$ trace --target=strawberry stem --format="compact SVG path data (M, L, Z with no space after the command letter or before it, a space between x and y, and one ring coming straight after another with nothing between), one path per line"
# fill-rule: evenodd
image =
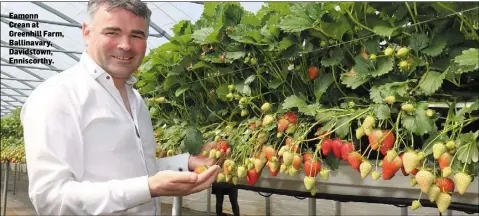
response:
M469 155L472 146L472 142L471 142L467 145L468 147L467 154L465 162L463 166L462 172L464 172L466 167L468 163L467 162L469 158L470 153Z
M394 148L396 149L398 148L399 132L399 121L401 117L401 115L403 111L401 110L399 113L397 118L396 121L394 128L394 129L396 132L396 140L394 144Z

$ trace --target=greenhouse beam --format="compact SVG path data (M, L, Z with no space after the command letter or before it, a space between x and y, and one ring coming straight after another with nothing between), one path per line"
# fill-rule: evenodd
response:
M28 83L24 81L20 80L15 80L29 87L31 89L21 89L17 88L15 89L24 90L31 90L35 89L35 87ZM0 72L0 73L10 78L14 79L15 78L15 79L17 78L13 76L3 71ZM0 78L3 79L7 79L8 81L8 78Z
M16 68L18 69L33 76L34 77L40 80L46 80L42 77L41 77L35 73L32 72L26 69L20 68ZM1 61L3 61L7 63L10 62L4 58L1 58Z
M82 52L77 51L61 50L48 49L42 48L33 48L36 50L47 50L53 52L69 53L80 54L81 56ZM12 46L8 45L0 45L0 47L2 47L14 49L25 49L25 47ZM3 41L2 42L3 44Z
M32 69L47 70L56 71L61 72L65 70L59 69L45 68L33 66L16 65L14 64L1 64L4 66L8 66L22 68L28 68Z
M15 89L11 89L21 95L28 97L29 96L24 93ZM0 83L0 85L7 86L5 87L14 88L9 85L4 83ZM3 93L5 92L1 91L3 95Z
M164 36L166 39L170 40L171 36L164 30L153 22L150 22L150 26L156 31L160 33L160 35Z
M81 29L83 27L79 24L65 23L61 22L51 21L39 19L26 19L14 18L10 18L8 15L2 14L0 16L6 18L18 20L20 20L32 22L36 22L50 24L63 26L72 27L76 27Z
M23 79L13 78L2 78L0 79L7 80L17 81L28 82L42 82L44 81L38 80Z
M56 48L57 49L61 50L65 50L65 49L51 41L52 40L48 40L42 37L34 37L43 41L50 41L52 46ZM69 53L64 53L79 62L80 58L74 55ZM2 17L0 17L0 20L5 23L7 24L11 22L10 21ZM16 28L18 29L25 32L28 32L28 30L23 28Z
M7 96L13 99L15 100L13 101L6 101L2 99L1 100L1 101L10 102L17 102L22 104L26 102L24 101L22 101L17 98L11 96Z

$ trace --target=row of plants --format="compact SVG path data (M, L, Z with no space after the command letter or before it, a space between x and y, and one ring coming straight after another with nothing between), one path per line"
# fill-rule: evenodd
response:
M400 171L405 175L411 175L411 186L418 186L418 199L411 204L413 209L417 209L424 198L436 203L440 212L445 212L454 196L463 195L478 175L479 140L478 123L479 95L477 91L479 71L478 3L466 2L334 2L330 3L308 2L267 2L256 14L244 10L239 3L225 3L207 2L200 19L194 23L184 20L173 26L174 36L166 43L151 51L139 69L137 87L148 103L158 144L157 157L170 156L186 152L212 158L221 158L228 147L233 149L216 180L236 183L241 177L254 186L265 168L274 176L305 174L304 188L314 194L320 178L328 181L330 172L336 172L341 161L348 164L363 178L390 180ZM202 150L201 146L207 142L215 142L215 148ZM207 167L198 167L195 171L201 173Z
M0 121L1 148L0 155L0 161L5 164L8 161L14 163L25 163L25 156L23 138L23 128L21 124L20 117L20 108L14 110L7 115L3 116Z

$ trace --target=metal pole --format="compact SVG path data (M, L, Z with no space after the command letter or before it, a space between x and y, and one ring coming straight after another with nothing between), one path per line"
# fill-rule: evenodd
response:
M65 70L59 69L45 68L33 66L18 65L14 64L1 64L4 66L8 66L22 68L38 69L43 70L57 71L61 72Z
M407 216L408 214L408 208L406 205L405 207L401 207L401 216Z
M315 216L316 214L316 199L314 198L308 198L309 202L309 216Z
M6 204L7 198L8 182L9 174L10 162L8 161L7 160L5 172L4 183L3 200L3 211L2 215L6 216Z
M210 186L207 190L207 215L210 215L211 213L211 190L212 190Z
M82 52L78 51L61 50L52 49L40 48L28 48L16 46L4 45L0 45L0 47L2 47L14 49L19 49L21 50L26 49L43 50L54 52L67 53L82 54Z
M266 216L271 216L271 196L266 196L265 199L265 210Z
M336 216L340 216L341 214L341 202L337 201L335 201L335 214Z
M181 216L182 201L182 197L181 196L178 196L174 197L172 209L172 216Z
M16 189L16 184L17 180L16 182L17 176L17 163L15 163L14 166L14 172L13 187L13 195L15 195Z
M451 209L448 209L447 212L447 216L453 216L453 213Z

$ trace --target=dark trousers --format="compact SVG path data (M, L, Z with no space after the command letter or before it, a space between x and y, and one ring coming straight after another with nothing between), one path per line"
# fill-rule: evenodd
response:
M216 212L217 216L222 216L223 214L223 208L224 194L228 194L232 208L232 209L234 216L239 216L239 206L237 198L238 198L238 189L234 187L226 189L222 188L216 191L215 196L216 194Z

